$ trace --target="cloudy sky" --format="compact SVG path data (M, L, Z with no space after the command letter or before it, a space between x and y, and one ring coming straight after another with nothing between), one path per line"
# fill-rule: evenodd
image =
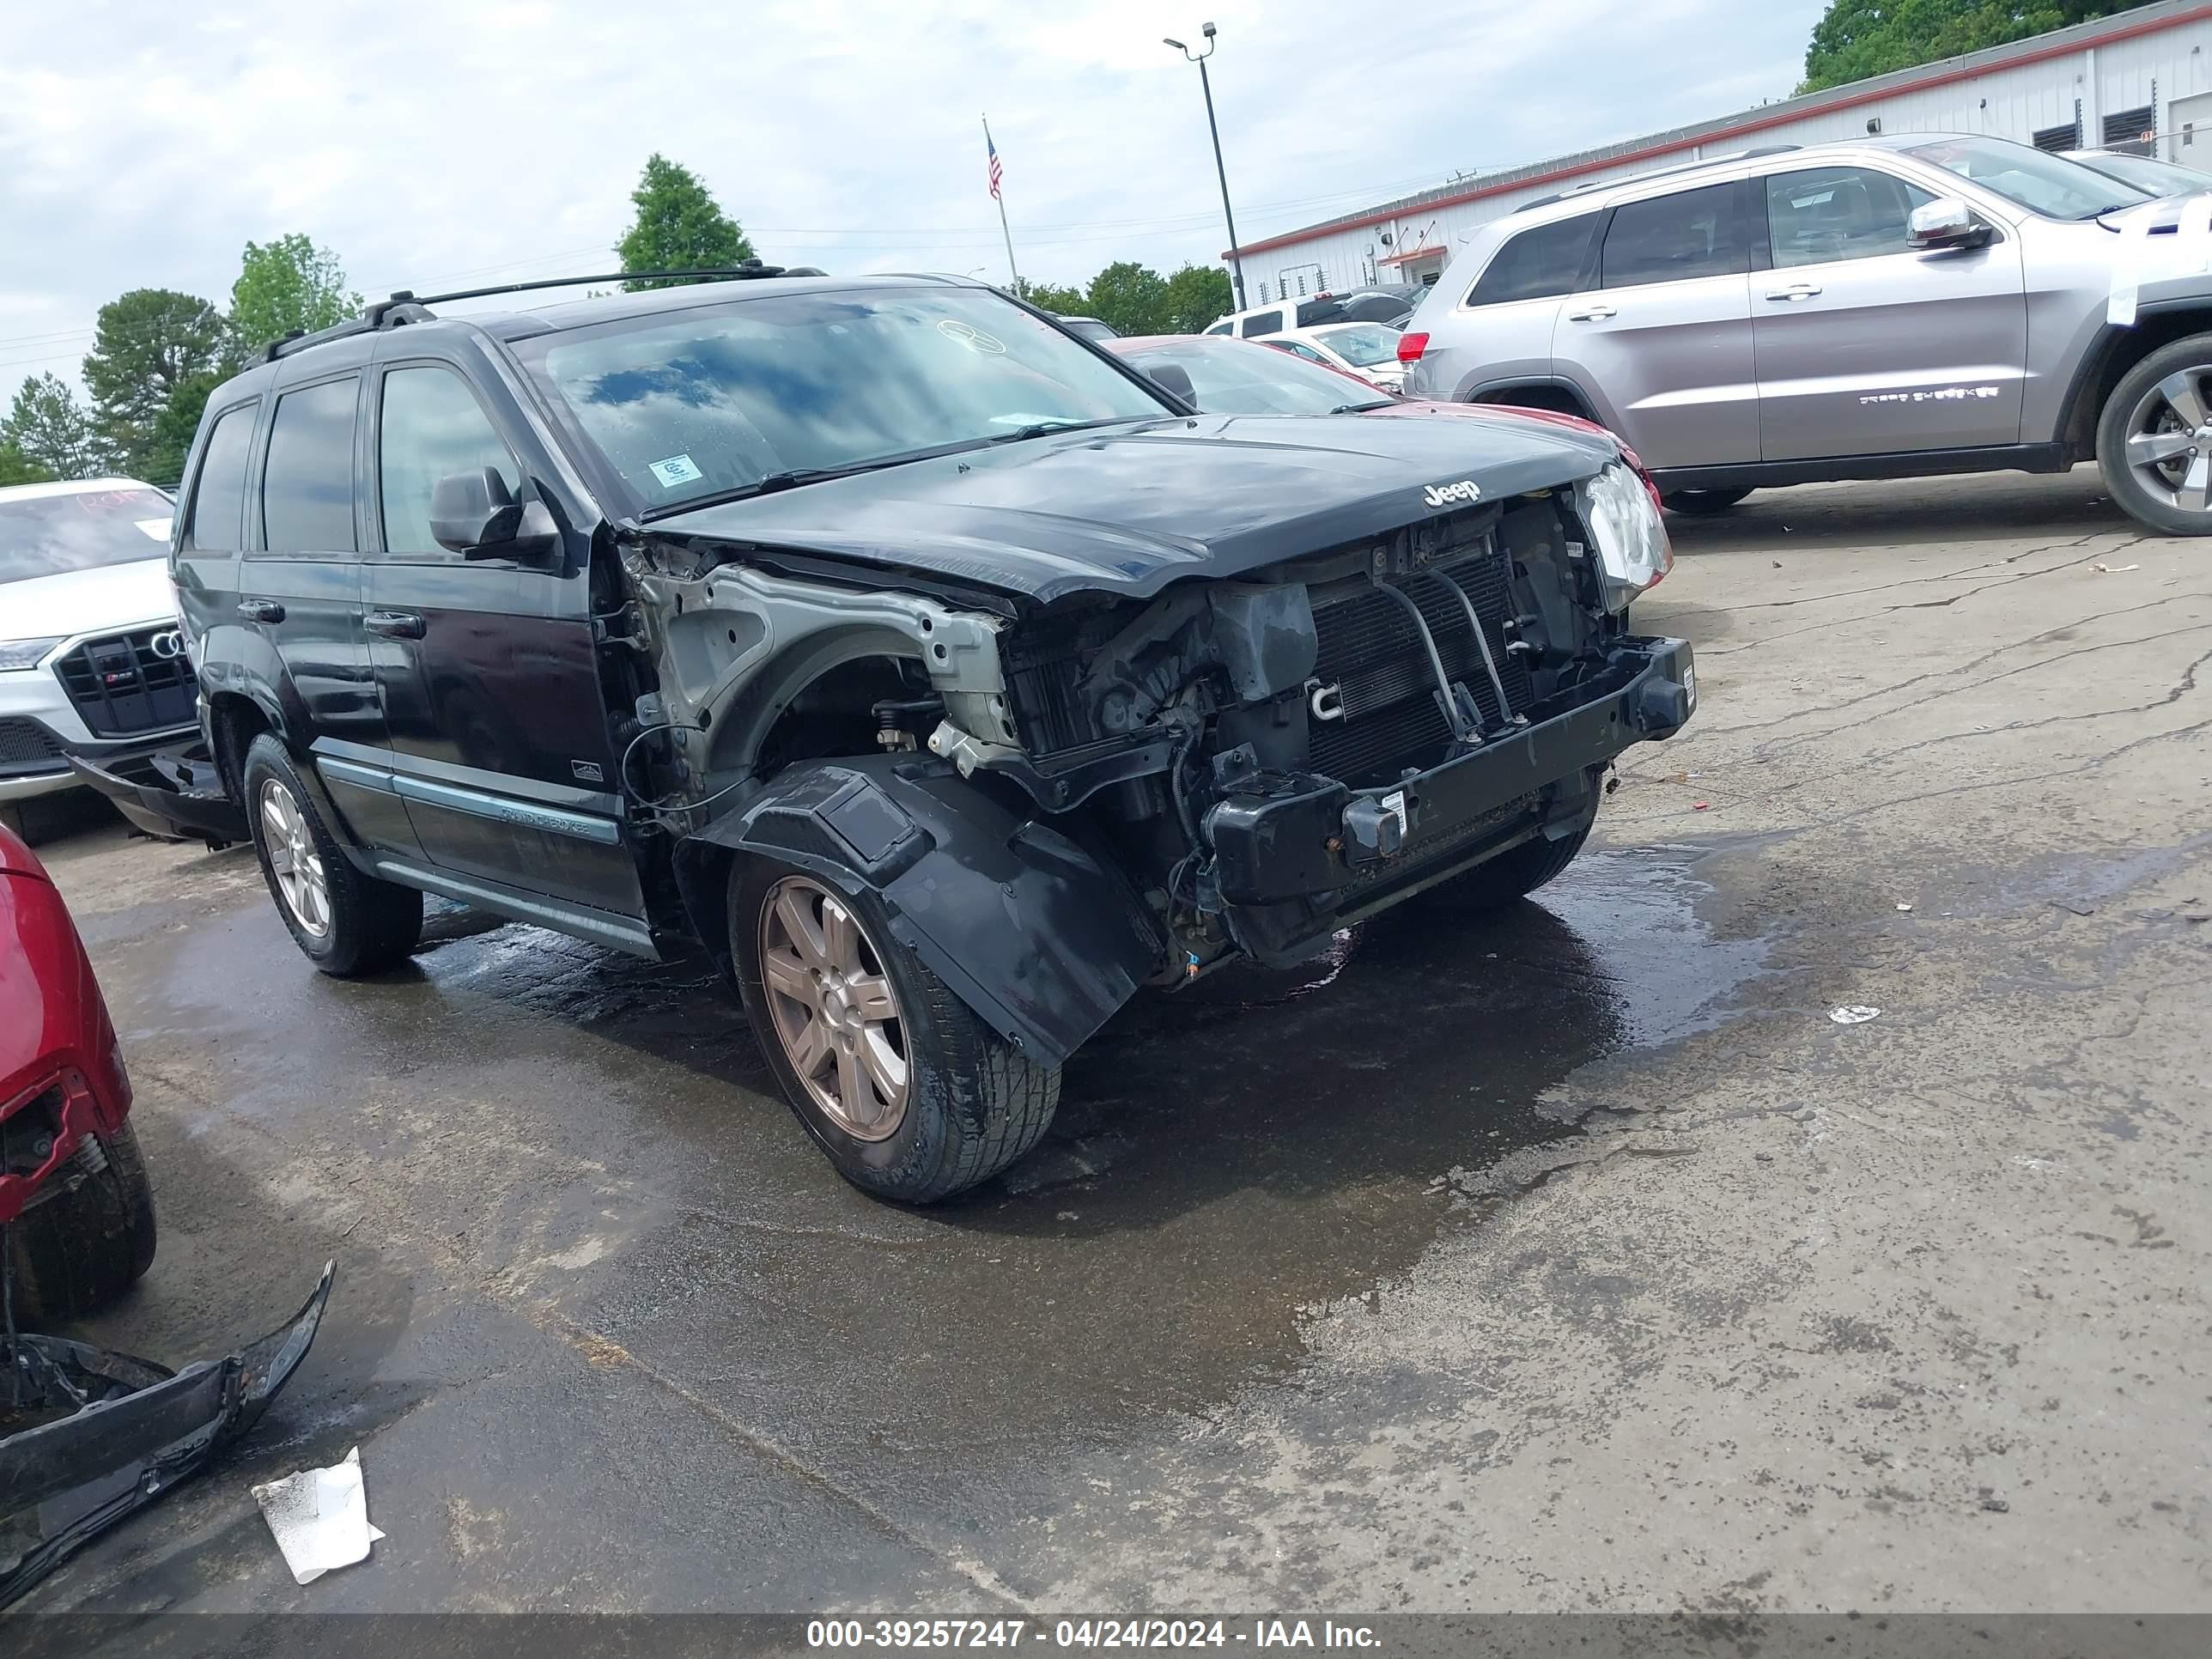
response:
M1017 255L1025 276L1078 283L1113 258L1159 266L1214 259L1224 245L1196 74L1160 38L1191 40L1209 16L1220 27L1214 84L1233 198L1248 241L1445 179L1719 114L1791 91L1819 0L1428 0L1382 8L1334 0L760 0L672 6L605 0L203 0L27 1L0 8L0 407L27 374L74 374L101 302L133 286L179 287L225 304L242 243L301 230L337 251L361 290L462 286L608 270L641 162L656 149L698 171L767 258L844 271L921 268L1006 277L978 118L987 111L1004 161Z

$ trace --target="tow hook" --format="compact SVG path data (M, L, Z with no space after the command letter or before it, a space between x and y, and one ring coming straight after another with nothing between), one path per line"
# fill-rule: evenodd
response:
M1402 851L1409 823L1405 791L1396 790L1378 798L1362 796L1345 807L1342 821L1348 861L1355 865L1374 862L1395 857Z

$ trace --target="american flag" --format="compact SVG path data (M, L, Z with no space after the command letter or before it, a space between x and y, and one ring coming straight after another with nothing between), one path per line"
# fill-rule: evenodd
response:
M1001 199L1002 163L987 130L987 148L988 161L988 178L989 193L995 199Z

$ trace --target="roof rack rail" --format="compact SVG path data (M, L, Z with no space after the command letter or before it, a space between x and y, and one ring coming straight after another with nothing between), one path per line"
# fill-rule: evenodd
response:
M1717 166L1795 151L1803 147L1794 143L1781 143L1705 157L1690 161L1615 177L1583 181L1547 196L1522 204L1517 210L1554 204L1594 191L1638 183Z
M368 304L360 317L311 333L297 331L264 347L256 360L264 363L327 341L408 324L434 320L435 314L427 308L433 304L592 283L658 280L717 281L823 276L828 273L811 266L770 266L754 258L736 266L617 272L538 280L425 295L408 290L395 291L386 300Z

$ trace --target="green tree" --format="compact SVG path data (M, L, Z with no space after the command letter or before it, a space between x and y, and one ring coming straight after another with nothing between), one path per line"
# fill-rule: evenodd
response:
M155 422L180 383L218 367L225 361L228 337L224 317L210 302L189 294L159 288L128 291L101 307L97 315L94 345L82 364L82 373L101 438L119 468L135 473L144 463Z
M1233 308L1233 293L1229 274L1219 267L1185 264L1166 278L1166 302L1170 332L1198 333Z
M0 441L0 487L51 482L53 477L52 472L27 456L11 442Z
M1832 0L1813 31L1806 58L1806 77L1798 92L1811 92L1980 49L2132 9L2148 0Z
M1084 314L1088 303L1085 292L1076 288L1028 282L1025 278L1021 283L1018 290L1022 297L1038 308L1057 315Z
M264 246L248 240L242 253L240 273L232 289L231 332L241 357L296 331L312 331L334 325L362 310L362 296L346 289L344 273L336 253L318 246L305 234L293 233Z
M616 248L623 271L697 270L733 266L756 256L754 248L738 223L725 213L699 179L686 167L656 153L648 158L633 199L635 219ZM672 281L629 281L623 285L629 292L678 285Z
M68 480L97 476L102 470L103 452L91 417L66 384L50 373L22 382L5 420L0 420L0 447L12 450L51 477Z
M1170 309L1167 282L1154 270L1129 261L1118 261L1105 267L1092 278L1085 297L1085 310L1124 335L1147 335L1170 331Z
M181 481L185 463L207 400L222 377L217 371L206 371L191 377L179 385L155 422L145 459L133 475L172 489Z

